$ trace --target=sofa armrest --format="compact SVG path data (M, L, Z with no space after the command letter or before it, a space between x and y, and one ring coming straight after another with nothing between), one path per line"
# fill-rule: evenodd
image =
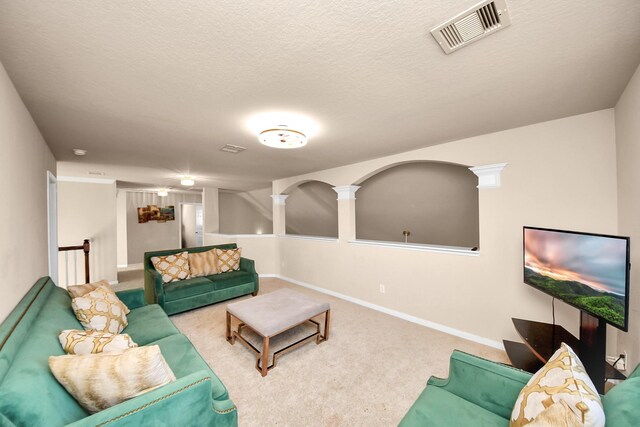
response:
M144 425L201 426L205 425L228 426L237 426L237 409L229 399L218 401L212 400L211 393L212 387L210 374L204 371L200 371L181 378L176 381L154 390L82 419L69 425L74 427L103 426L123 426ZM175 408L188 408L187 412Z
M148 304L158 304L164 307L164 285L160 273L153 268L145 267L144 270L144 292L146 300Z
M240 270L248 272L255 274L257 274L255 268L255 261L251 259L241 257L240 260Z
M456 350L450 356L450 369L448 378L444 379L431 376L426 385L440 387L451 393L502 417L509 419L519 393L531 377L530 373L499 363L491 361Z
M146 305L144 290L140 288L135 289L125 290L116 292L116 294L121 301L130 309L138 308Z

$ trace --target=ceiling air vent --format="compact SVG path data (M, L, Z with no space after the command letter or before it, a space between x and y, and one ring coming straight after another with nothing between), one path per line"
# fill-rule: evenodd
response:
M431 30L431 33L446 54L448 54L458 49L510 25L511 21L505 0L485 0L435 28Z
M236 154L246 150L246 147L239 146L237 145L227 144L220 148L220 151Z

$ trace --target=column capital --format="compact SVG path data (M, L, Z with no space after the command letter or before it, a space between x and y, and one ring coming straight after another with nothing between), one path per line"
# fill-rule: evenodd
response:
M507 163L500 163L498 164L494 164L478 166L469 168L478 178L478 182L477 189L492 188L496 188L501 186L501 173L503 169L507 166Z
M338 194L337 200L355 200L355 195L356 191L360 188L360 186L350 185L345 186L337 186L332 188Z
M282 195L271 195L274 204L277 205L285 205L286 203L286 198L289 196L285 194L280 194Z

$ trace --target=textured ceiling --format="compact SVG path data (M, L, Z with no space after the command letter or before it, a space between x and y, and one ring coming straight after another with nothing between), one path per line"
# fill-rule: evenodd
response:
M634 0L540 2L533 0L508 0L513 22L512 26L446 57L428 33L430 29L477 2L472 0L241 1L237 0L195 1L68 1L0 0L0 58L60 164L60 173L87 176L87 171L98 171L117 179L154 185L177 185L177 175L190 171L203 184L239 189L259 187L271 180L453 140L613 106L640 61L640 1ZM274 109L309 115L321 128L304 149L276 150L261 146L245 125L247 117ZM227 142L249 148L237 156L218 151ZM74 158L72 147L87 148L89 156Z

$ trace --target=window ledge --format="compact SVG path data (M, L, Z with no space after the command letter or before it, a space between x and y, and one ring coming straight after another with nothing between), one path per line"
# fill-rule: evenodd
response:
M334 242L338 242L338 238L328 237L319 236L301 235L287 234L283 234L285 235L279 235L276 237L287 238L306 240L327 241Z
M273 234L233 234L211 233L206 233L207 235L223 237L228 238L260 238L275 237L275 235Z
M389 247L419 251L442 253L447 253L466 256L480 256L480 251L472 251L471 248L438 245L410 243L396 242L365 240L352 240L347 243L353 244L371 246Z

